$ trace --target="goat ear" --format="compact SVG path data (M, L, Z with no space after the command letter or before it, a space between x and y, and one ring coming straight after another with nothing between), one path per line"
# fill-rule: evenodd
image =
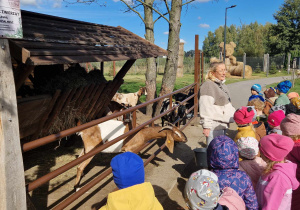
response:
M171 153L173 153L174 149L174 140L172 135L171 132L168 132L167 134L166 143L165 141L166 146Z
M81 121L78 119L76 119L77 123L76 121L77 126L81 125Z

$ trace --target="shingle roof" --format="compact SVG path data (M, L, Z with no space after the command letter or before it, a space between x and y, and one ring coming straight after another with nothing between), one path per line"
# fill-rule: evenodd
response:
M167 55L167 51L155 45L133 33L119 26L115 27L79 21L53 16L21 10L22 17L23 39L10 39L10 48L12 57L19 61L32 65L46 65L72 63L95 62L110 61L125 60L155 57Z

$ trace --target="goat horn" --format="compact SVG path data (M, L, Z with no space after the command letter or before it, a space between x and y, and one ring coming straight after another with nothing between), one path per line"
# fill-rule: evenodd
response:
M171 130L174 129L170 126L164 126L159 132L167 129Z

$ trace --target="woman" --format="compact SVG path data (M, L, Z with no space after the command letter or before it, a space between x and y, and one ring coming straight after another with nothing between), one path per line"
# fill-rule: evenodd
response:
M200 90L200 98L199 102L200 112L200 123L203 127L203 133L206 137L207 143L207 147L214 137L221 135L225 135L225 132L228 127L230 123L234 122L233 117L235 110L231 103L229 92L225 84L226 72L226 68L224 62L217 60L211 62L209 71L206 77L206 81L201 85Z

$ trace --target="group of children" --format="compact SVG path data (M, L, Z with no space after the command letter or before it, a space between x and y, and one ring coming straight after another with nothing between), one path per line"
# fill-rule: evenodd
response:
M196 210L205 209L239 209L300 209L300 100L299 94L295 92L286 95L291 87L290 81L283 81L274 88L269 88L264 91L265 99L261 93L261 85L255 84L251 89L251 96L246 106L236 110L233 117L238 127L238 132L234 140L224 135L214 138L207 147L207 153L208 169L203 169L193 173L185 184L184 197L188 208ZM144 209L159 210L163 208L155 196L152 185L148 182L144 182L144 169L142 160L137 154L126 152L114 157L111 162L114 180L119 190L108 194L107 204L99 210L112 209Z
M212 195L210 190L191 184L195 182L195 178L199 176L200 172L192 174L186 185L185 192L185 196L187 204L190 209L296 209L300 209L300 189L299 185L300 179L300 98L298 93L294 92L287 94L291 86L291 81L283 81L274 88L269 88L264 91L265 99L261 93L261 87L258 83L251 87L251 95L246 106L240 108L235 112L233 117L238 127L238 132L233 140L226 136L219 136L212 140L207 149L208 169L214 174L209 177L214 183L217 182L220 190L216 192L217 198L213 197L216 205L207 208L206 201L210 201ZM226 195L226 201L230 203L231 207L222 201L224 190L229 188L236 193L231 196ZM192 201L194 196L201 200L196 203ZM237 201L237 196L243 201L243 205ZM207 192L199 194L198 190Z

